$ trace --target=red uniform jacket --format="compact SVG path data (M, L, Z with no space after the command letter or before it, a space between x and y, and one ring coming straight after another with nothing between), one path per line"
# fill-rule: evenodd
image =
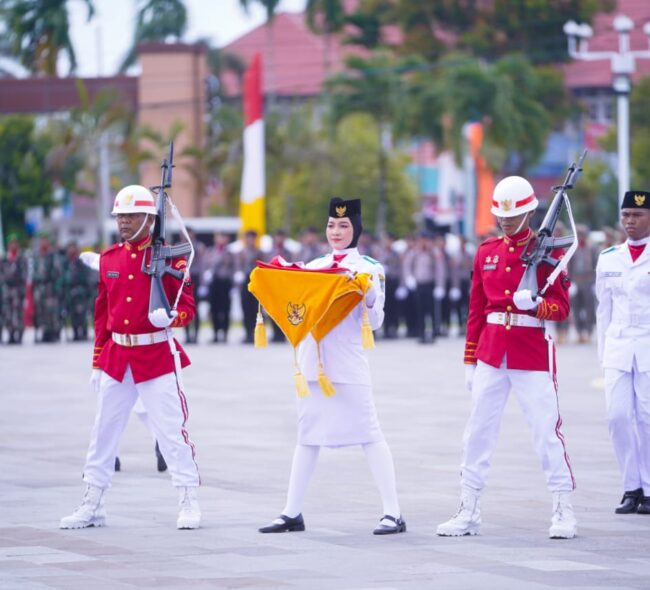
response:
M569 311L568 287L569 283L566 273L561 273L553 285L549 287L536 310L523 311L514 306L513 298L524 272L524 266L520 259L523 249L533 235L528 229L512 237L503 236L486 240L479 246L474 261L467 327L464 360L465 364L476 364L477 359L498 368L506 355L508 369L549 371L548 345L543 328L487 324L487 314L491 312L508 312L533 316L544 320L561 321L567 318ZM541 289L553 269L549 264L540 264L537 271L538 284ZM553 256L559 258L562 251L556 251Z
M93 368L101 369L116 380L121 381L129 364L136 384L174 371L174 363L168 342L129 347L115 343L111 336L113 332L132 335L156 332L160 330L149 322L148 318L151 277L142 272L141 267L145 249L152 242L150 237L134 243L124 242L111 246L101 254L97 298L95 304L95 346L93 360ZM194 318L195 306L191 286L185 285L177 307L178 314L171 327L183 327ZM174 302L181 283L169 274L162 279L169 301ZM180 345L176 344L181 356L182 367L189 365L190 361ZM188 263L183 259L175 259L173 263L174 268L182 270Z

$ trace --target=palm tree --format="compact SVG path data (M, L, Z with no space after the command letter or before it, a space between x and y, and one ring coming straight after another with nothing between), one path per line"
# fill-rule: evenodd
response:
M324 67L326 76L330 74L332 60L331 51L331 46L332 36L342 30L345 24L345 17L346 15L342 0L307 0L306 9L306 20L309 27L312 31L318 34L323 34L325 38L325 44Z
M75 72L77 64L76 57L69 33L70 28L67 10L67 0L0 0L0 19L4 24L6 31L6 40L12 55L16 57L22 65L34 74L56 76L58 57L62 52L66 54L70 63L70 73ZM88 9L88 21L94 14L94 5L92 0L82 0Z
M137 56L137 46L144 41L166 41L170 39L179 40L187 30L187 10L182 0L139 0L139 7L136 25L132 44L120 67L122 73L135 63Z

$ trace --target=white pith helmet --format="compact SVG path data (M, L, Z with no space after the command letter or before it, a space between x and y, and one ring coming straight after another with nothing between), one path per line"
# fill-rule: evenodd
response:
M116 195L111 215L123 214L142 213L157 215L154 195L146 187L139 185L130 185L121 189Z
M502 217L514 217L533 210L537 208L538 202L532 186L527 180L519 176L508 176L500 181L495 187L493 194L491 211L495 216Z

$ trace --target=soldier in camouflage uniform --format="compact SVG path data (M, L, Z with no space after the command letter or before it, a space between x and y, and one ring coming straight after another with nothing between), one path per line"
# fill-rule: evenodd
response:
M8 240L8 251L2 263L2 299L1 303L2 315L2 323L8 332L10 344L21 344L24 328L24 307L27 278L27 260L21 251L17 235L11 234Z
M79 258L79 249L76 243L71 242L66 249L66 255L63 265L62 288L65 316L72 326L74 341L86 341L88 333L88 320L92 298L92 282L97 282L97 273L88 268Z
M33 257L32 262L33 266L32 277L34 308L34 326L38 335L40 331L40 342L59 342L62 325L62 266L60 256L52 246L49 237L41 235L37 252Z

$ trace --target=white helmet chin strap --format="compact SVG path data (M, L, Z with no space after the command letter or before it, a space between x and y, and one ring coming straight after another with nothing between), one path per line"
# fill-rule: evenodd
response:
M140 227L128 241L135 241L136 239L145 227L147 223L149 220L150 214L147 213Z
M524 214L520 223L516 230L510 235L515 235L519 233L521 230L523 225L533 212L532 211L525 214ZM497 223L500 229L503 231L501 225L500 218L497 217Z

